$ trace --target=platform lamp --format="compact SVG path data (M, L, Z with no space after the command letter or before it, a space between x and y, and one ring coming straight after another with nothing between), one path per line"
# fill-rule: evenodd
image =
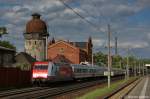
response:
M8 34L7 31L6 27L0 27L0 38L2 38L2 35L7 34Z

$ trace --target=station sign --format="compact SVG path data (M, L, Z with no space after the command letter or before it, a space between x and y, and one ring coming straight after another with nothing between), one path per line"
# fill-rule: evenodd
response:
M107 71L104 71L104 76L107 76L111 74L111 76L114 76L114 72L111 72L111 73Z
M145 66L150 67L150 64L145 64Z

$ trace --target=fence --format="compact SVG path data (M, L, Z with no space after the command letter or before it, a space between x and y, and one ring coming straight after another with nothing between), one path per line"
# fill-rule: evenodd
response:
M31 80L31 71L23 71L18 68L0 68L0 87L16 86L21 86L30 84Z

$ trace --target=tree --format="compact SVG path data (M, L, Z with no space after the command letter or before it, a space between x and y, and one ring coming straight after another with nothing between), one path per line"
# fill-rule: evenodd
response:
M94 63L96 63L98 65L103 66L101 65L106 65L107 63L107 55L106 55L101 52L96 52L98 53L94 53Z
M127 57L128 56L124 57L123 57L119 55L116 56L115 54L113 57L112 55L112 68L120 68L125 69L127 65L127 59L128 57L128 62L129 68L130 68L134 69L132 68L137 67L138 69L139 65L147 64L150 64L150 59L138 59L134 56L130 55ZM107 55L101 52L96 52L98 53L94 53L94 63L100 66L107 66L108 59Z
M122 57L119 55L114 55L112 58L112 67L121 68L122 68L122 64L123 66L122 62L123 64Z
M0 41L0 46L1 46L12 49L16 50L16 47L8 41Z

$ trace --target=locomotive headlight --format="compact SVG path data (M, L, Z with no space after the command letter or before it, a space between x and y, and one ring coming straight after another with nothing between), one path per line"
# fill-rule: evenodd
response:
M34 73L33 76L33 78L37 78L38 76L38 74Z
M38 78L39 77L43 78L47 78L47 73L34 73L33 76L33 78Z

